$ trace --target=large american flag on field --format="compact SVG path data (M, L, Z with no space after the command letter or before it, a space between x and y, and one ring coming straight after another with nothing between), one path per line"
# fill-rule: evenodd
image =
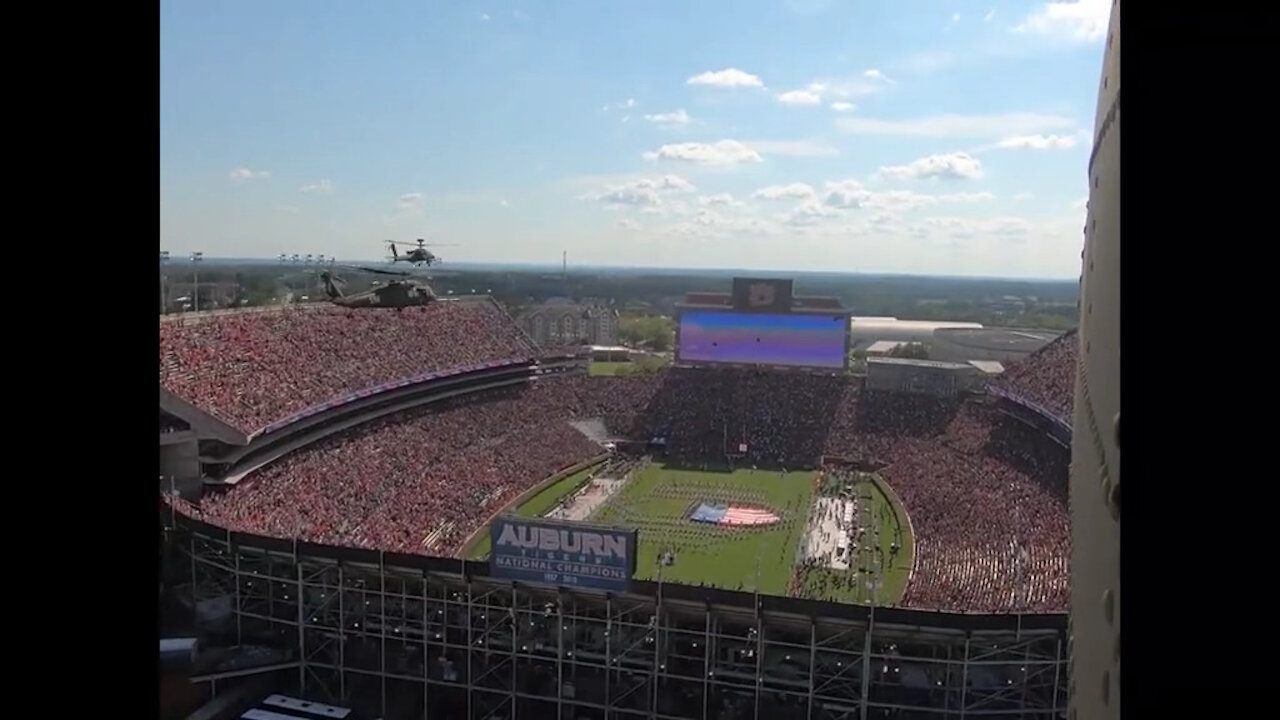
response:
M719 523L723 525L765 525L778 522L778 516L767 510L737 506L729 506Z

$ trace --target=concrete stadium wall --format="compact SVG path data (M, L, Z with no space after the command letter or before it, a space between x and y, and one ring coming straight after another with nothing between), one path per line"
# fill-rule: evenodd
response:
M181 491L193 480L198 488L201 471L198 456L198 444L194 434L188 432L183 434L189 437L185 441L162 444L159 449L159 475L166 478L173 478Z

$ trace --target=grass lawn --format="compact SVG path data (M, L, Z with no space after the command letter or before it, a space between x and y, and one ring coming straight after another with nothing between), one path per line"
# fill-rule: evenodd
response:
M904 509L878 476L870 474L860 474L861 481L854 485L853 492L860 505L857 521L867 529L851 571L824 569L810 571L802 594L807 597L870 605L875 600L880 605L898 604L906 588L912 564L913 540ZM875 594L866 584L873 577L879 577L879 590ZM899 549L895 554L889 547L896 543Z
M609 376L634 372L647 372L656 370L670 363L670 358L648 355L636 355L632 361L592 361L588 367L588 374L592 376Z
M598 465L593 465L566 476L552 483L517 507L512 514L524 517L540 517L553 508L561 498L570 495L585 483ZM491 548L491 539L487 530L464 554L468 559L481 560L489 556Z
M620 371L625 372L633 367L633 363L628 361L618 362L592 361L588 367L588 372L590 376L610 376L618 374Z
M810 471L785 473L764 471L704 472L653 464L641 471L591 519L594 524L638 528L639 545L636 578L656 581L658 574L657 557L667 549L677 553L674 565L661 568L662 579L695 585L705 583L732 590L755 590L757 560L759 568L759 592L785 595L812 500L814 473ZM766 507L782 518L780 523L762 528L729 528L691 522L685 516L698 501L734 503Z

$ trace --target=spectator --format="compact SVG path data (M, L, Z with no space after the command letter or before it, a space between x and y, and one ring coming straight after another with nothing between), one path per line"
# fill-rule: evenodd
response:
M329 305L276 311L236 313L160 322L160 385L248 435L324 404L353 399L356 393L428 373L496 362L531 358L535 352L507 314L493 302L441 302L429 306L398 309L347 309Z
M543 376L529 386L452 399L392 416L347 431L285 457L196 508L178 508L234 530L324 543L451 555L500 508L553 473L602 453L603 448L567 423L574 418L603 418L612 435L645 442L662 437L668 454L678 459L806 468L842 457L875 467L905 506L914 536L914 570L903 601L904 606L957 611L1055 611L1067 608L1070 543L1066 498L1067 452L1035 430L982 404L898 394L863 393L857 378L735 369L673 369L648 374L601 378L572 375ZM351 378L376 366L385 377L410 370L393 354L365 353L365 360L351 364ZM480 356L414 340L409 343L423 358L474 360ZM234 392L203 386L206 398L236 407ZM491 354L517 348L498 344L494 336L476 339ZM277 376L295 377L283 365L261 360Z

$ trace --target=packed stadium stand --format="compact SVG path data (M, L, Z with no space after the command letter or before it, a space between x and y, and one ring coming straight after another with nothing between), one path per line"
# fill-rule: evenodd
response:
M752 464L814 468L826 458L851 459L877 467L902 500L914 526L919 559L903 605L954 611L1056 611L1065 609L1069 534L1064 494L1067 453L1016 419L978 402L863 392L854 378L727 369L674 369L645 375L616 378L546 376L527 386L458 398L396 414L343 432L283 457L236 488L209 494L200 503L199 517L233 530L321 543L413 553L452 554L500 508L557 471L599 455L602 448L568 423L574 418L603 417L612 433L646 443L660 438L671 457L693 459L730 455Z
M1068 421L1073 415L1074 389L1079 340L1075 330L1065 334L1024 359L1009 364L995 386L1012 397L1045 409L1057 417Z
M160 386L248 436L318 408L348 401L379 388L417 379L434 372L533 357L534 349L501 307L491 301L441 302L429 306L394 309L346 309L328 305L175 318L160 323Z

